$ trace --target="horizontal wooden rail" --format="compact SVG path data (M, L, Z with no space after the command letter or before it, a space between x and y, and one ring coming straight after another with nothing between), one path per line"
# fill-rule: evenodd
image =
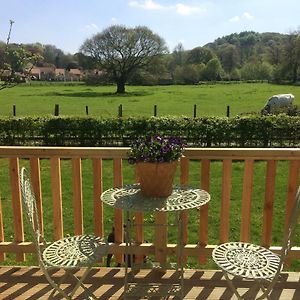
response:
M35 245L31 242L23 242L19 243L13 242L2 242L0 245L1 251L8 253L33 253L35 250ZM183 256L199 256L199 252L203 254L207 257L211 256L212 252L216 245L207 245L203 247L197 244L184 244ZM155 253L155 243L143 243L132 247L133 247L133 253L140 255L150 255ZM109 244L108 248L108 252L114 254L124 254L126 246L126 244L124 243L119 244ZM172 255L176 254L177 248L177 244L166 244L166 255ZM290 251L289 257L292 258L299 259L300 247L293 247ZM271 246L269 249L275 253L280 254L282 248L278 246Z
M62 158L71 158L75 157L88 158L100 157L104 159L127 158L127 153L130 148L126 147L66 147L33 147L11 146L0 146L0 157L6 158L15 157L19 157L28 158L33 157L48 158L56 156ZM257 160L300 160L300 148L187 148L183 154L190 159L201 159L222 160L224 159L243 160L247 158Z
M20 200L19 175L19 168L25 165L30 171L34 190L36 195L42 230L47 233L51 232L53 240L61 238L67 234L93 233L106 239L107 233L114 227L115 243L109 246L109 252L115 254L118 262L122 263L125 249L124 238L124 217L122 211L109 208L99 200L104 188L120 186L129 181L122 176L128 166L123 162L127 157L129 148L97 147L93 148L61 147L0 147L0 175L3 179L0 185L0 260L6 260L5 253L16 253L16 260L23 261L26 253L34 252L33 244L29 241L22 215L22 208ZM183 214L183 227L184 259L193 255L199 263L205 263L215 245L211 243L210 220L211 208L218 207L219 213L219 227L219 235L215 236L216 244L230 240L232 222L230 210L233 205L232 197L235 188L232 178L235 171L235 164L241 164L241 189L238 209L240 213L237 217L240 223L235 227L241 240L251 241L252 217L252 200L255 189L254 182L256 162L265 162L265 176L261 179L262 196L260 200L262 225L260 239L262 244L278 252L281 248L272 246L272 235L276 206L274 201L276 180L280 161L285 161L286 182L284 189L285 198L281 205L284 215L282 219L282 229L288 220L299 182L300 162L300 149L294 148L203 148L187 148L180 162L179 175L179 182L187 186L190 182L190 176L195 176L195 167L198 180L197 186L210 192L216 184L220 186L218 195L214 195L210 203L193 212L198 220L194 228L198 240L191 244L189 227L191 223L190 211ZM170 242L167 226L157 226L152 231L152 238L145 244L144 240L149 227L137 226L134 237L135 241L134 251L138 260L142 260L144 255L153 254L157 261L164 262L176 253L177 245ZM169 215L163 213L152 216L153 223L168 225ZM145 214L137 213L134 220L138 225L144 222ZM300 258L300 248L294 247L290 257ZM220 169L217 182L214 161ZM85 199L86 189L91 190L90 199ZM66 222L66 215L71 215L72 225ZM107 217L106 210L111 210ZM87 212L87 204L91 211ZM134 177L133 182L139 179Z

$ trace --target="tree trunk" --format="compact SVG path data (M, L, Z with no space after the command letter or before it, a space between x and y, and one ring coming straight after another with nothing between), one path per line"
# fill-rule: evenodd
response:
M298 76L297 77L298 73L297 75L298 71L297 73L298 69L298 65L296 62L293 67L293 74L292 83L296 83L297 82L297 78Z
M117 82L117 89L116 93L119 94L124 94L125 92L125 81L121 80L120 80L118 81Z

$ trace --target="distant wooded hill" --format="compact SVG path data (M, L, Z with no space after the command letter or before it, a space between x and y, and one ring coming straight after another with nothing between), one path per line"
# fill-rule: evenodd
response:
M300 49L300 42L299 33L288 34L270 33L259 33L251 31L247 31L239 33L234 33L217 39L213 42L209 43L202 47L197 47L189 51L182 52L182 46L178 45L175 49L172 55L175 62L175 77L181 81L185 79L185 75L191 71L196 70L200 71L200 76L199 80L241 80L272 80L277 82L285 80L295 82L299 79ZM178 69L178 65L183 67Z
M143 69L138 69L130 79L129 83L138 85L173 84L194 84L200 81L209 81L224 80L228 81L249 80L267 80L279 83L282 82L297 83L300 75L300 32L294 32L289 34L269 33L259 33L251 31L246 31L239 33L234 33L217 39L213 42L190 50L185 50L182 44L178 44L171 53L157 58L155 62ZM36 64L41 67L52 66L59 68L71 69L78 68L84 70L97 69L97 64L93 59L81 53L71 54L66 54L61 50L52 45L44 45L38 43L34 44L23 45L27 50L33 53L38 54L42 57ZM96 84L106 83L107 78L100 73L97 75L92 75L86 78L87 83ZM4 42L0 43L0 59L4 52L5 46Z

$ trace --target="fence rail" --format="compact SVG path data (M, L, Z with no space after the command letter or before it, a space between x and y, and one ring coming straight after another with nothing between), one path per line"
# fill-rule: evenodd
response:
M0 171L3 177L8 176L7 181L10 188L10 194L4 194L6 182L0 182L0 260L4 262L7 253L16 253L16 261L24 261L26 257L25 253L30 253L34 251L33 244L28 240L23 220L19 180L19 168L25 164L30 170L33 186L36 195L39 211L41 215L41 229L53 227L53 239L62 238L65 234L64 216L72 211L73 217L73 234L80 234L86 231L85 225L88 221L93 223L93 232L97 235L103 237L111 225L105 217L104 211L108 208L100 202L100 196L103 191L103 182L108 173L105 171L107 159L112 161L112 179L111 186L120 186L124 183L123 172L123 162L127 157L128 148L103 148L14 147L0 147ZM285 225L289 216L299 182L300 160L300 149L294 148L251 149L215 148L187 148L180 162L180 171L179 180L181 184L189 184L191 163L200 162L197 171L200 178L197 186L210 192L215 175L212 171L212 163L216 161L221 164L221 188L220 199L211 199L220 206L218 243L227 241L230 236L230 212L232 192L235 187L232 184L232 177L235 161L244 165L241 199L241 220L239 234L241 240L250 241L253 186L253 178L255 174L255 165L257 161L266 163L266 169L264 183L264 196L261 215L263 227L261 231L261 244L279 252L279 247L272 246L272 230L274 219L274 211L275 187L278 174L277 165L279 161L285 161L288 166L284 209ZM184 213L184 256L196 256L202 264L211 254L214 244L209 244L209 220L210 210L209 205L204 205L199 211L197 228L198 232L198 242L189 244L189 213ZM177 244L168 242L167 228L160 227L154 231L154 239L144 244L144 237L147 230L145 226L136 226L134 253L138 255L154 255L158 261L162 260L176 253ZM123 241L123 227L124 223L122 212L116 208L113 213L113 219L115 230L115 243L110 246L110 252L115 254L118 261L122 261L125 248ZM62 179L61 165L66 161L70 162L71 168L70 177L72 196L72 207L65 207L65 197L63 191L67 185ZM49 184L51 193L52 220L45 220L45 216L50 214L44 209L45 201L41 182L45 175L46 169L50 174L50 180ZM83 196L83 184L87 173L92 174L91 188L92 192L92 212L84 214L86 202ZM168 222L165 213L155 214L154 223ZM12 221L6 218L7 203L11 199ZM291 257L300 258L300 248L294 247L291 253ZM137 213L134 220L141 225L144 220L143 213ZM164 236L164 243L162 251L157 251L157 245L162 248L160 236ZM92 161L87 170L82 167L85 160ZM41 162L48 161L49 168L41 168ZM8 227L12 227L13 237L6 234Z

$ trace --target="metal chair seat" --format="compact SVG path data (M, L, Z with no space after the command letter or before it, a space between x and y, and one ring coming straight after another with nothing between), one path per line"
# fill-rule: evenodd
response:
M265 248L258 245L248 243L240 242L230 242L219 245L215 248L212 254L214 260L219 267L224 270L228 273L234 276L238 276L242 277L246 279L272 279L276 274L280 265L280 257L269 250Z
M52 299L57 292L63 297L68 300L72 300L79 287L82 287L87 299L98 299L83 283L94 263L101 262L101 259L107 251L107 243L101 242L101 238L91 235L80 235L68 237L55 241L50 244L47 243L40 229L40 223L35 196L30 180L25 168L21 169L20 183L23 207L33 235L39 265L48 281L53 289L48 299ZM67 293L67 291L61 288L61 285L69 275L77 283L72 288L71 292ZM59 268L65 271L64 275L59 280L53 277L49 271L53 268ZM85 270L81 276L77 277L76 272L79 267L85 267Z
M299 186L294 202L293 207L289 216L288 226L285 228L283 241L280 253L280 257L262 246L243 242L230 242L224 243L218 246L213 250L212 257L216 264L221 268L231 290L236 295L237 299L248 299L247 293L248 293L257 289L263 294L255 296L257 300L267 299L271 299L271 292L274 286L280 277L284 262L287 257L293 243L293 237L298 223L297 221L300 215L300 188ZM228 275L232 275L253 281L253 284L248 291L241 295L238 291L233 281Z
M42 256L44 261L48 266L62 268L72 268L86 266L92 264L105 255L106 249L105 243L101 243L100 237L96 237L91 235L79 235L65 238L54 242L44 249Z

